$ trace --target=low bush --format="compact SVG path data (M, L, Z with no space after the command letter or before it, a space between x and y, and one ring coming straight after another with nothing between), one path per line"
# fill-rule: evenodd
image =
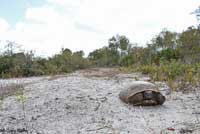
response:
M158 65L153 64L149 65L140 65L124 68L126 67L120 68L122 71L129 72L140 72L147 75L154 81L165 81L172 90L175 90L182 86L189 84L190 85L195 86L199 83L200 79L200 64L186 64L176 61L172 61L170 62Z

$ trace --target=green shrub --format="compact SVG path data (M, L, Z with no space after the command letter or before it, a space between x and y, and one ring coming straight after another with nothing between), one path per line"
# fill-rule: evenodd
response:
M165 81L172 90L177 90L175 89L181 88L189 84L193 86L196 86L200 80L200 64L186 64L176 61L173 60L170 62L163 63L159 65L152 64L150 65L140 65L136 67L123 68L122 71L124 70L128 72L140 72L143 74L149 75L150 78L154 81Z

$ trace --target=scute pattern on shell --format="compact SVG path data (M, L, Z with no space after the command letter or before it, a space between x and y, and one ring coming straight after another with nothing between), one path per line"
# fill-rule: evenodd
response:
M153 83L142 81L136 81L132 83L131 84L131 85L127 87L120 92L119 97L123 102L128 103L129 103L129 98L133 96L138 93L149 90L160 93L157 87Z

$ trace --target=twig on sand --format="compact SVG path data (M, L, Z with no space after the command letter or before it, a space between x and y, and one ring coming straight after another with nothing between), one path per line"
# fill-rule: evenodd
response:
M176 130L174 128L179 125L184 125L188 126L192 125L192 129L189 131L194 131L200 129L200 125L199 127L200 124L189 124L185 122L181 122L183 123L178 123L170 126L161 130L160 133L161 134L162 134L166 131L172 129Z
M180 123L174 124L170 126L168 126L168 127L161 130L160 133L160 134L164 134L162 133L165 132L167 130L170 130L175 127L179 125L184 124L184 122ZM170 128L171 129L169 129L169 128Z
M106 97L101 97L103 98L96 99L97 103L98 104L94 110L95 111L97 111L100 107L102 102L103 103L108 100L107 99ZM100 102L99 103L99 101L100 101Z
M90 129L86 131L96 131L106 128L111 128L111 127L106 125L106 126L101 127L96 129Z
M101 103L99 102L96 103L98 104L94 110L95 111L97 111L101 105Z

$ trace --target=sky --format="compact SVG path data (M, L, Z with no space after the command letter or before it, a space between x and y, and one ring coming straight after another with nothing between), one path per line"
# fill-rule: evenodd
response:
M195 16L190 14L192 12L200 6L200 0L0 0L0 41L3 42L7 40L15 42L20 45L23 50L32 50L39 56L51 56L56 53L60 52L61 48L68 48L74 51L84 50L86 54L96 49L108 45L108 39L117 34L127 36L132 43L138 43L138 45L143 46L164 28L173 31L180 32L186 29L190 26L196 26L197 22ZM0 49L4 43L1 43Z

